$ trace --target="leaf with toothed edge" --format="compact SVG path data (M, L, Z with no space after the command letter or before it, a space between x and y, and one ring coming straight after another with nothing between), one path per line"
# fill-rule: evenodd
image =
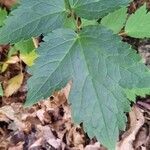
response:
M71 0L72 7L73 9L77 14L77 15L86 19L98 19L103 17L107 15L107 14L112 12L124 6L128 6L129 2L131 2L131 0Z
M128 98L134 102L135 95L144 95L150 93L150 70L141 62L141 58L126 44L122 42L120 38L112 33L112 32L101 26L94 25L86 27L78 34L72 30L66 29L59 29L52 32L46 37L38 50L39 57L33 67L28 72L33 75L28 81L28 91L26 105L27 106L31 105L41 99L46 98L51 95L53 91L64 86L69 80L73 80L73 84L69 99L72 109L73 119L78 123L83 122L85 131L86 131L90 137L96 136L97 139L109 149L114 149L119 133L119 131L125 128L126 117L124 113L130 111L130 102Z
M34 36L38 36L43 33L47 33L57 28L62 27L64 22L67 17L67 12L65 8L64 0L22 0L20 6L16 9L12 11L10 16L8 18L5 23L5 25L0 31L0 43L4 44L5 43L13 43L18 42L22 40L26 40Z

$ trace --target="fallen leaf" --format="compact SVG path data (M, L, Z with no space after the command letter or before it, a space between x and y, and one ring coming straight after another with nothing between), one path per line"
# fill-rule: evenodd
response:
M101 150L101 147L99 142L96 142L96 143L92 145L92 144L86 146L84 150Z
M146 128L145 126L144 126L140 129L139 133L137 134L137 136L136 136L136 140L134 141L134 147L136 149L140 148L140 147L145 145L146 146L147 138L148 138L148 133L150 132L148 131L149 129ZM148 128L149 128L149 127Z
M14 120L15 118L15 113L11 106L4 106L0 108L0 113L6 116L11 120Z
M59 149L61 145L61 143L62 143L60 139L56 138L53 134L50 127L48 126L38 126L38 128L42 131L42 135L44 139L45 140L47 140L45 141L56 149Z
M9 123L10 119L4 114L0 112L0 122L4 122L2 121Z
M42 144L43 139L41 138L40 138L34 142L29 148L29 150L37 147L41 146Z
M5 72L9 65L5 63L4 62L1 69L1 73Z
M78 148L81 149L83 149L85 142L84 138L85 138L84 132L83 132L82 128L78 125L79 126L74 126L69 130L66 140L67 140L67 144L69 145L73 145Z
M23 73L20 73L20 74L12 78L8 81L8 84L4 92L4 95L7 97L11 96L13 94L20 88L23 81L23 77L24 77Z
M133 105L132 110L129 114L130 120L130 127L128 131L126 132L125 133L123 136L122 140L117 144L117 148L115 149L120 150L134 150L133 145L133 143L139 130L143 125L145 120L142 111L141 113L141 109L136 106L134 106Z
M8 64L14 64L20 61L20 60L18 56L12 56L9 58L8 59L5 63Z
M51 102L50 106L51 105L50 107L52 108L56 108L60 106L66 102L67 100L63 92L61 91L57 92L54 92L52 98L53 96L53 100L49 101Z
M19 142L16 146L12 146L7 149L9 150L23 150L23 146L24 142Z
M36 114L39 119L43 125L44 123L44 115L45 111L42 109L41 109L37 111Z

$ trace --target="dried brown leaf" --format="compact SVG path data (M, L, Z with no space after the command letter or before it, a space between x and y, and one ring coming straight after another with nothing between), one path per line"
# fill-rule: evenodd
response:
M143 125L145 120L143 114L140 109L136 106L133 106L132 110L129 114L130 118L130 127L128 131L123 135L123 139L119 142L116 149L119 150L134 150L133 145L133 143L139 130Z

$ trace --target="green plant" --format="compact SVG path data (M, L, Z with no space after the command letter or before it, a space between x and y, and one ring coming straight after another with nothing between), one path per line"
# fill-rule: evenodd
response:
M13 44L17 42L29 39L29 38L38 36L41 34L45 35L44 41L37 50L39 56L34 66L29 69L29 73L33 75L28 81L28 91L26 103L26 106L32 105L41 99L46 98L53 92L63 87L69 80L73 80L73 84L69 99L72 109L73 120L77 123L83 122L84 129L90 137L96 137L103 144L110 149L115 149L115 145L119 134L119 130L125 129L126 117L124 113L130 111L130 102L135 100L137 95L145 97L144 96L150 93L150 71L142 62L140 57L128 44L124 43L120 37L115 33L119 32L125 23L127 17L126 10L129 0L61 0L22 0L21 4L16 10L12 11L11 15L7 20L4 27L0 31L0 43L9 43ZM138 15L134 15L128 18L130 23L127 22L127 26L125 29L125 33L135 36L129 33L132 24L131 20ZM109 19L117 15L122 15L121 20L115 22L110 25L109 23ZM142 36L141 37L150 37L144 29ZM142 15L150 16L145 13L146 9L144 5L141 11L144 11ZM136 37L140 38L140 35L136 33ZM102 26L100 20L102 18L102 22ZM112 29L112 31L106 28Z

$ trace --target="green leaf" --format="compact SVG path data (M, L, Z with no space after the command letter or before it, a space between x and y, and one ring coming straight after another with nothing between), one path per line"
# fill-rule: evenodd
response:
M85 26L94 25L98 25L99 24L96 20L92 20L82 19L82 26L84 27Z
M77 26L76 28L76 20L72 17L68 18L67 18L64 23L64 28L70 28L74 30L76 30Z
M0 96L3 96L3 91L1 83L0 84Z
M101 24L112 30L113 30L114 33L117 33L122 29L125 22L127 18L127 8L125 7L123 7L109 14L101 20Z
M28 39L33 36L37 36L43 33L44 34L49 32L52 30L60 27L63 26L64 20L66 19L67 15L65 8L64 0L22 0L21 4L17 9L13 10L11 14L6 21L6 25L4 26L0 32L0 43L4 44L5 43L14 43L19 42L19 41Z
M34 42L33 41L31 37L30 39L23 41L21 41L15 44L14 46L16 50L20 51L20 53L25 54L32 52L35 48Z
M7 11L5 9L1 9L0 7L0 27L4 25L4 22L7 17Z
M136 11L134 15L133 13L129 18L126 24L125 31L126 34L132 37L139 38L150 38L150 12L147 13L146 4L145 4Z
M127 6L128 4L131 0L72 0L73 2L72 1L73 5L72 8L74 9L78 16L82 17L86 19L97 19L101 18L105 16L109 13L114 11L114 10L118 9L123 6Z
M130 103L127 98L131 93L136 94L142 93L137 91L143 91L142 95L150 91L150 73L147 67L141 62L141 58L127 44L123 43L119 37L103 27L99 26L87 26L78 34L71 30L63 29L55 30L46 37L38 50L39 56L34 66L29 71L33 76L28 81L28 91L26 105L27 106L31 105L39 100L46 98L51 95L53 91L59 89L65 85L68 81L73 80L73 86L69 98L71 105L74 120L78 123L83 122L85 131L86 131L90 137L96 136L99 141L111 150L111 149L115 149L115 146L120 130L125 128L126 117L124 113L130 110ZM130 93L126 90L130 89ZM147 90L144 92L144 88Z

